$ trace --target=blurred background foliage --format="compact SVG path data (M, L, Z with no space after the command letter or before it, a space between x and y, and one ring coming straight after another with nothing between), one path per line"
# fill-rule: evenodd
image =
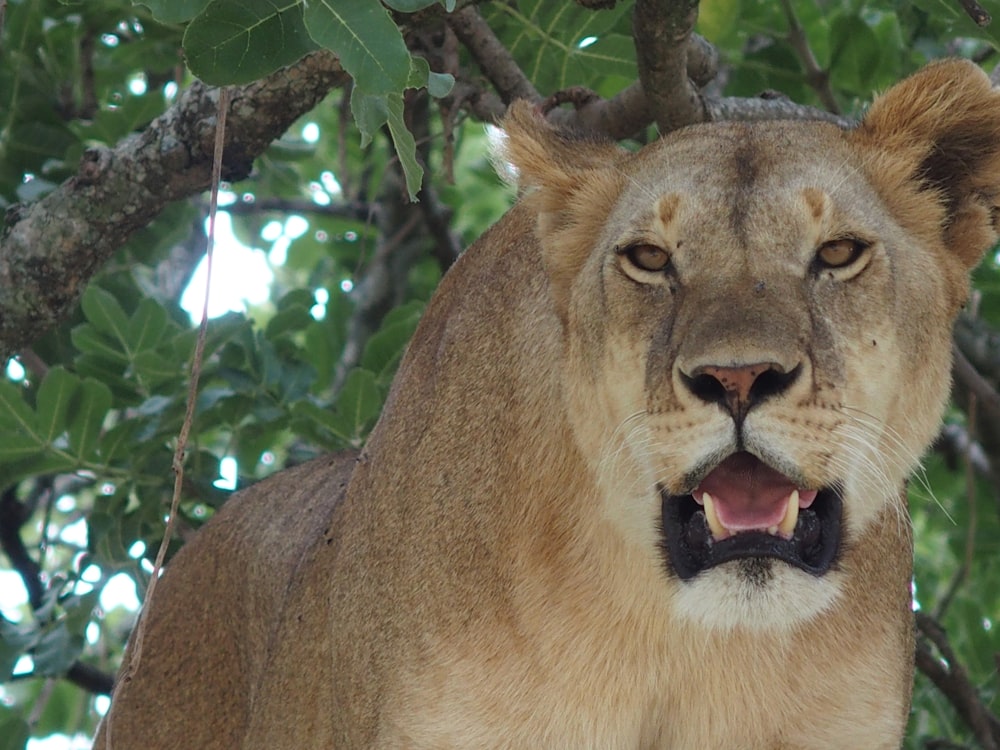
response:
M320 46L337 50L355 85L332 94L270 147L245 181L223 187L208 340L174 551L239 487L322 452L360 446L379 413L397 363L435 285L453 258L419 211L436 211L452 243L465 246L503 213L514 197L492 172L484 123L466 114L444 113L436 96L447 95L453 79L410 53L415 19L451 6L418 1L332 0L278 4L261 0L7 0L0 32L0 203L6 208L37 199L74 174L84 149L128 139L166 109L195 75L218 85L252 81ZM159 545L173 484L172 455L184 412L203 283L207 195L173 204L126 244L92 281L73 317L20 352L0 376L0 749L88 747ZM753 97L772 90L801 103L856 116L873 95L932 59L957 54L994 68L1000 26L977 27L958 4L936 0L702 0L698 30L720 50L720 73L709 87L724 95ZM916 540L915 606L937 618L984 705L995 708L1000 637L1000 503L992 425L976 424L969 394L957 388L948 426L910 490ZM609 97L636 80L629 1L596 12L565 0L478 2L479 11L542 96L576 85ZM976 296L959 328L963 349L992 387L1000 370L1000 266L990 256L976 274ZM934 683L918 674L908 744L909 748L973 746L973 733ZM425 170L422 209L410 203ZM806 48L823 77L809 76ZM982 5L997 16L1000 0Z

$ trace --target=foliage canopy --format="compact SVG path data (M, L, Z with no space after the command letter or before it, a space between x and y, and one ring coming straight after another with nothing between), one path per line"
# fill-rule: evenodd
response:
M173 486L172 457L183 418L196 332L182 301L205 253L208 206L203 177L157 198L131 187L150 215L116 234L128 217L95 200L82 212L103 220L112 250L100 257L53 200L87 183L83 165L100 164L100 179L139 168L124 159L125 148L154 146L169 169L178 156L169 122L190 122L194 134L214 117L215 94L195 81L232 87L234 109L266 122L282 109L266 148L241 150L242 124L234 125L227 148L222 210L231 220L233 237L218 246L217 271L239 292L266 278L268 295L211 320L173 551L224 502L234 488L322 452L359 446L377 417L401 354L435 285L460 250L503 213L513 197L492 173L484 125L516 94L587 105L620 98L644 73L637 60L631 1L535 0L465 4L441 0L9 0L0 35L0 202L8 213L0 243L0 294L25 309L35 302L4 273L21 262L15 240L27 222L37 221L52 258L31 261L53 275L67 257L93 258L73 280L51 277L64 303L58 326L36 329L0 311L0 350L15 355L0 380L0 601L0 749L19 748L54 734L90 736L98 716L94 703L108 689L135 613L107 593L131 581L142 596L160 540ZM1000 439L996 387L1000 376L1000 267L992 257L976 273L976 298L956 331L957 348L979 379L958 370L950 421L910 493L916 541L915 603L947 630L947 643L927 621L908 747L928 747L939 737L961 746L978 740L967 711L995 711L1000 640ZM932 59L948 55L972 57L989 69L997 62L1000 25L978 26L957 2L876 0L702 0L696 29L718 52L717 70L698 82L708 109L746 114L760 105L762 90L850 119L873 95ZM319 64L328 66L328 94L318 106L292 96L273 104L260 94L278 76L305 81ZM965 710L933 672L966 673L975 704ZM656 137L649 114L622 138L631 145ZM184 169L198 158L192 141L184 143ZM989 729L1000 743L1000 721L984 712ZM981 5L998 16L1000 0Z

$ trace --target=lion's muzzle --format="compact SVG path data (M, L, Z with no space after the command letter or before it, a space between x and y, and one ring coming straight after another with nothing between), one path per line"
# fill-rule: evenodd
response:
M709 568L733 560L753 558L773 558L818 576L827 572L836 560L841 544L842 512L841 491L836 487L813 489L797 487L792 480L748 453L737 452L718 465L688 495L671 495L662 489L662 536L670 565L681 579L686 580Z

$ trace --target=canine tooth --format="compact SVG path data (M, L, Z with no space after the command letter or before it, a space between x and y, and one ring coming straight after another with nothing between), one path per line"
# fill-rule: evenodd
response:
M785 537L790 538L794 533L799 513L799 492L795 488L789 497L785 515L778 527L778 531Z
M714 500L708 492L702 492L702 501L707 522L710 530L715 539L720 540L729 536L729 534L718 518L714 505Z

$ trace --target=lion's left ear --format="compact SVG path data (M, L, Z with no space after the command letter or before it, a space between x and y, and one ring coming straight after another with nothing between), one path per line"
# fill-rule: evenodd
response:
M1000 91L993 88L987 75L976 65L963 59L934 62L878 97L849 139L863 151L865 165L870 177L901 222L911 230L943 245L969 269L998 239L996 219L1000 203Z

